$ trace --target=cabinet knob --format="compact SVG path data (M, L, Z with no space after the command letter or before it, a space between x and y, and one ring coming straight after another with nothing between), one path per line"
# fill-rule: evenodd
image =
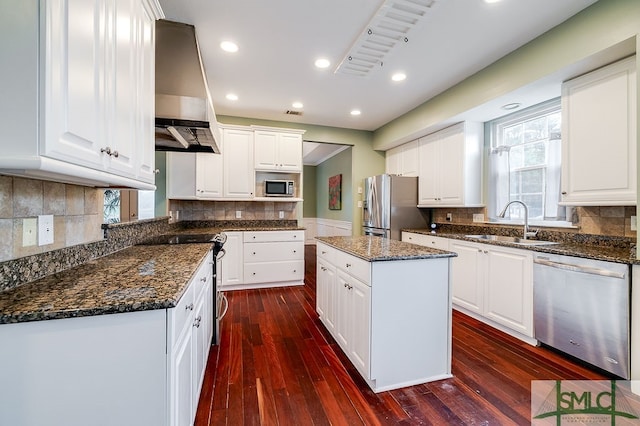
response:
M193 310L194 308L194 304L192 303L186 306L186 310Z
M561 194L563 195L567 195L567 192L566 191L562 191Z
M119 158L119 154L118 151L114 151L111 155L112 155L117 158L118 156Z
M328 252L324 251L321 251L322 254L326 254Z
M484 254L488 254L488 251L486 250L483 251Z
M160 172L160 170L158 169L156 169L152 172L155 174L159 174Z
M348 268L352 266L351 264L347 263L346 266Z
M256 254L255 250L253 253L252 251L252 255L256 255Z
M482 250L480 249L477 250L479 251L477 252L482 253Z
M106 153L107 155L111 155L112 153L111 148L109 147L104 147L106 148L101 148L100 151L102 153Z
M297 251L295 250L293 250L293 253L297 253Z
M322 272L323 271L326 271L328 269L325 267L321 267Z
M251 274L254 276L257 274L254 272Z
M206 282L207 281L207 277L204 277L200 278L201 283L202 282Z
M298 271L294 269L293 272L294 273L296 273Z

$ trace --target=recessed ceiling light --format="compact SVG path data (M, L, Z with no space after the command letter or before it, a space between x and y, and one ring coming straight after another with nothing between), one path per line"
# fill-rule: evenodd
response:
M360 112L362 111L355 109L350 112L350 114L353 116L358 116L362 113Z
M299 109L303 108L303 104L300 102L293 102L292 105L293 108Z
M238 96L236 94L230 93L226 95L226 99L230 100L231 101L236 101L238 100Z
M502 0L484 0L486 4L487 3L489 4L496 3L497 3L501 1Z
M519 108L521 105L521 103L519 103L515 102L517 103L512 103L506 104L501 107L504 110L513 110Z
M406 79L406 74L402 73L403 72L400 72L393 74L391 78L392 80L397 82L402 81Z
M315 61L315 66L322 69L327 68L330 66L330 62L328 59L324 58L320 58Z
M223 50L227 52L234 53L238 51L238 46L234 42L228 41L225 41L221 42L220 46Z

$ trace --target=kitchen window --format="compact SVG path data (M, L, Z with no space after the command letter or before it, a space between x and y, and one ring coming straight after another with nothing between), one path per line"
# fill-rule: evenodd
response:
M566 220L566 209L558 204L560 200L561 148L561 120L560 99L555 99L489 122L491 144L489 154L490 182L491 186L488 213L490 218L496 220L498 214L509 201L518 200L523 201L529 208L530 223L542 225L570 225ZM524 218L524 212L520 205L512 205L506 217L514 221L521 223Z

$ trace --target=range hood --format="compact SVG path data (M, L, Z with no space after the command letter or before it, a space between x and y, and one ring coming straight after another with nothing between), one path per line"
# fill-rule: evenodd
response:
M220 153L219 145L220 135L198 46L194 26L166 20L157 20L156 25L156 47L155 64L156 68L155 83L156 87L155 94L155 146L156 151L203 152Z

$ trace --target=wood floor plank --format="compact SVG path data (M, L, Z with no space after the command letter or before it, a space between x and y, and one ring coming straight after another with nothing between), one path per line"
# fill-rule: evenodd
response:
M530 424L530 381L545 379L608 379L602 373L544 347L534 347L457 311L453 311L452 369L454 378L375 394L370 389L319 319L315 310L315 246L305 246L305 286L227 292L229 311L222 323L221 344L211 349L195 422L196 426L215 425L288 425L413 425Z

